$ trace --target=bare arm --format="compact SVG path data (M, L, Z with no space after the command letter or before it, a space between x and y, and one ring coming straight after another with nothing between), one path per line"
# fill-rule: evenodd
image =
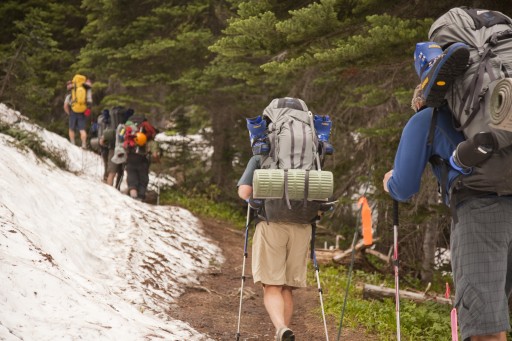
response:
M252 193L252 186L248 185L240 185L238 188L238 194L241 199L245 200L249 199Z
M63 108L67 115L68 114L69 116L70 112L69 99L69 95L68 94L65 98Z

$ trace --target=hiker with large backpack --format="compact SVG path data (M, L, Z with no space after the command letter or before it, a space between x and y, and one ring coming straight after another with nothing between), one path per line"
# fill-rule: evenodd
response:
M158 161L158 148L154 139L156 135L156 130L143 115L135 115L127 121L125 126L123 146L127 152L126 167L128 191L131 197L137 200L144 201L146 198L147 187L149 183L149 171L151 159Z
M459 221L452 226L452 265L454 281L456 286L455 300L462 336L472 340L506 340L506 331L510 330L508 299L512 291L512 171L512 131L511 127L512 113L511 98L512 70L512 19L500 12L461 7L452 9L435 21L429 32L429 38L444 48L456 40L466 43L470 48L470 64L468 69L449 91L446 97L467 140L459 145L452 159L452 163L461 167L462 174L453 187L453 199L461 203L457 211Z
M104 109L98 116L96 121L97 125L97 137L90 139L91 148L99 153L101 157L103 164L104 168L103 179L102 179L104 183L107 183L108 175L108 160L109 148L108 143L105 143L104 132L111 127L110 109Z
M508 300L512 290L512 167L512 132L510 123L512 111L511 83L512 67L512 19L499 12L461 7L452 9L436 20L431 27L429 37L438 49L445 49L436 60L425 57L426 69L430 67L442 69L447 50L455 44L466 44L469 53L463 73L454 76L444 72L433 72L431 78L424 82L443 84L443 80L437 80L437 75L442 74L449 79L450 84L438 97L451 108L456 131L463 135L466 140L458 142L451 154L438 155L432 160L438 170L436 174L452 211L452 223L450 248L453 277L456 291L454 303L463 340L481 341L490 340L506 341L506 333L510 328ZM384 185L395 199L406 199L419 184L408 172L414 171L409 164L424 162L432 149L443 143L444 137L435 133L432 142L423 146L417 144L417 137L410 133L409 122L404 130L395 161L394 171L385 175ZM424 110L441 112L441 108L429 108ZM435 125L424 123L428 129ZM421 130L419 124L410 124ZM438 112L437 121L442 117Z
M80 134L82 148L86 150L87 144L87 133L85 129L86 123L86 118L90 116L92 103L92 85L90 80L85 75L77 74L73 77L72 81L67 83L68 93L64 101L64 110L69 117L69 138L71 143L75 145L75 130L78 129Z
M399 145L395 157L393 169L386 173L383 180L384 191L389 192L394 201L394 216L398 217L398 201L406 201L419 191L422 175L429 162L440 186L444 202L449 205L448 193L451 184L460 174L457 170L450 167L448 163L435 162L439 159L448 160L458 144L464 140L464 135L456 130L452 123L452 113L446 105L436 108L426 107L426 103L420 83L414 91L411 106L415 113L407 123L403 130ZM400 339L399 295L397 290L396 300L397 326L397 339ZM396 218L394 224L394 259L397 260L397 227L398 223ZM395 263L395 286L398 290L398 263Z
M252 246L252 271L254 283L261 283L263 287L263 303L276 330L276 340L295 340L295 336L290 327L293 310L293 290L306 286L306 276L308 252L312 238L312 230L321 210L327 210L332 206L325 201L332 195L332 173L320 171L320 161L324 155L333 152L328 139L332 123L327 116L313 115L301 99L285 97L273 100L257 118L247 120L254 155L249 161L243 174L238 183L238 196L249 202L248 212L252 208L258 215ZM313 255L315 245L311 245ZM240 335L239 329L237 333L237 341Z
M124 134L120 133L123 131L125 124L134 113L133 109L120 106L115 106L105 114L103 119L104 127L100 136L99 145L108 149L107 160L107 176L106 183L119 189L124 175L124 170L127 156L122 144L123 144Z

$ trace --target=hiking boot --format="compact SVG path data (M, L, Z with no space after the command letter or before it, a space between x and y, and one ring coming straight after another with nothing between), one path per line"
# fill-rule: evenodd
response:
M286 327L282 327L284 328L279 329L276 334L276 341L295 341L295 336L292 330Z
M444 103L446 94L455 79L464 73L468 66L469 54L469 47L463 43L455 43L451 45L443 51L439 45L431 42L417 43L415 53L415 67L421 82L421 86L427 107L439 107Z

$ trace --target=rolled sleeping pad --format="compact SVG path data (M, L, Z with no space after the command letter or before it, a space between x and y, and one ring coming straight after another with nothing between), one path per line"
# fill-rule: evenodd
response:
M491 95L489 103L490 125L492 128L504 130L512 132L512 78L506 78L493 82L489 86L489 91Z
M259 169L254 172L253 181L253 197L256 199L279 199L285 197L285 171L282 169ZM326 200L333 195L333 172L325 171L310 170L308 180L308 200ZM306 186L306 170L298 169L290 169L287 176L288 184L288 198L291 200L303 200Z

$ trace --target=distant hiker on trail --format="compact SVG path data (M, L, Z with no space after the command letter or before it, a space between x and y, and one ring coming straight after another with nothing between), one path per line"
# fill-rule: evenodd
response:
M123 146L127 151L126 169L129 194L132 198L142 201L146 200L146 193L149 182L149 170L151 160L158 161L158 148L154 139L156 132L155 128L150 124L144 116L138 115L134 115L130 120L126 122Z
M86 118L91 114L92 98L91 81L84 76L77 73L73 78L72 81L67 83L67 88L69 92L64 101L64 110L69 117L69 138L71 143L75 145L75 130L78 129L80 134L82 148L86 150L87 144L87 133L85 129L86 123Z
M454 303L463 341L506 341L510 325L508 302L512 289L512 181L510 172L512 159L512 132L510 128L511 112L511 92L503 90L512 88L512 47L512 19L499 12L460 7L452 9L435 21L431 27L428 37L434 41L418 44L415 53L416 69L423 84L451 84L435 96L439 101L430 102L433 106L441 104L440 108L426 108L415 114L405 126L395 159L394 169L386 174L383 181L384 188L397 200L406 200L419 190L421 172L430 158L434 156L432 164L444 194L443 198L450 206L452 213L450 248L452 271L456 291ZM422 73L435 68L429 80ZM467 53L461 46L466 43ZM457 131L451 122L457 123ZM502 114L501 121L495 120ZM426 58L418 58L422 53Z
M252 270L254 283L262 283L264 305L276 330L275 340L280 341L292 341L296 338L290 327L294 307L293 290L306 286L306 278L308 255L312 233L312 227L318 218L320 206L316 201L309 201L309 196L302 191L300 199L288 200L288 193L286 188L283 199L267 199L263 200L252 199L255 192L253 182L259 170L283 169L287 172L297 171L313 175L314 171L320 167L315 161L319 161L319 145L327 140L332 125L327 116L312 116L303 100L287 97L273 100L265 109L263 115L253 119L247 119L250 133L253 155L237 185L239 197L249 202L250 206L258 212L259 221L254 232L252 248ZM316 135L319 131L312 126L318 124L325 134L321 137ZM284 153L277 152L280 146L288 152ZM308 198L306 207L304 195Z
M114 181L116 182L115 187L119 189L124 173L124 169L126 161L126 152L123 147L124 133L123 134L124 125L135 112L132 108L127 109L121 106L114 106L109 112L107 116L104 110L105 127L100 137L99 145L108 148L107 163L107 184L114 187Z
M108 173L108 162L109 148L108 143L105 143L104 132L111 127L110 113L109 109L104 109L97 118L97 123L98 127L97 136L93 149L97 150L101 157L104 167L103 182L107 183ZM91 138L91 147L93 144ZM97 147L95 146L97 142Z

